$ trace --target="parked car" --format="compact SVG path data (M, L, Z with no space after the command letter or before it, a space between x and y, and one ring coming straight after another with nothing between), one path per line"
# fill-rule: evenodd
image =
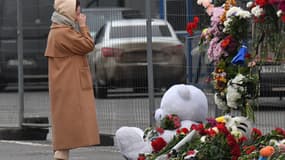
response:
M87 17L87 23L88 25L92 36L95 37L96 34L103 25L108 21L116 20L125 19L142 18L142 14L138 10L130 8L118 7L108 7L104 8L83 8L82 11Z
M95 38L95 49L89 56L89 60L95 86L96 98L103 98L107 96L107 92L109 88L126 87L131 87L135 89L142 88L146 88L147 84L147 54L146 19L135 19L131 20L120 20L108 22L100 29ZM152 20L152 45L153 61L154 83L155 88L166 88L176 83L186 83L186 59L184 46L178 39L172 27L167 21L156 19Z
M36 1L30 0L26 0L22 7L23 9L23 48L23 63L24 77L25 86L30 85L38 85L39 83L47 85L48 78L47 61L45 57L43 56L46 45L46 41L50 25L50 16L53 11L52 7L53 3L52 1L42 1L38 3L33 3ZM18 66L17 43L17 14L16 1L6 0L1 0L0 5L0 73L0 91L4 90L8 86L12 85L16 85L18 81Z

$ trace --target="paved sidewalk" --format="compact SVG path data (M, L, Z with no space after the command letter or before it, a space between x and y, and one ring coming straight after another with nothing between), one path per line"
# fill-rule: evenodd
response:
M0 159L3 160L52 160L53 158L52 148L49 141L8 141L0 140ZM70 155L70 160L125 160L118 151L116 147L112 146L95 146L97 147L93 147L83 148L71 150Z

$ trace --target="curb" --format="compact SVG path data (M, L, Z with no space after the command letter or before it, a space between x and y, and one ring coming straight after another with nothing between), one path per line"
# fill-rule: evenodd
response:
M96 145L97 146L114 146L114 136L113 135L105 134L100 134L100 144Z
M48 129L40 128L2 128L4 129L0 129L0 139L3 140L46 140L47 135L49 131Z

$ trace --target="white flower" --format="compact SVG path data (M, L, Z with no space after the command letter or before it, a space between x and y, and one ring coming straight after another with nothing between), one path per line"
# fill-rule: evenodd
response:
M214 99L215 103L219 109L224 110L226 110L228 108L225 101L222 100L217 94L217 92L214 96Z
M242 137L243 135L240 131L236 130L232 130L234 131L231 131L231 135L232 135L236 138L238 139Z
M247 8L249 8L253 6L253 2L248 2L246 5Z
M271 139L269 142L269 145L273 145L278 146L279 142L276 140L275 139Z
M227 11L226 16L227 18L232 16L236 16L237 13L242 10L240 7L232 7Z
M219 131L217 127L213 127L212 130L216 132L214 133L217 133L218 135Z
M243 8L237 7L232 7L227 11L226 16L228 20L229 17L236 16L240 18L250 18L251 16L250 12L247 11L242 9Z
M232 78L232 83L237 84L243 84L243 82L245 78L245 76L241 74L237 74L235 78L233 80Z
M239 16L239 17L244 19L248 18L252 17L251 16L250 12L244 10L240 10L242 11L237 12L237 16Z
M211 1L213 0L197 0L197 4L199 5L203 5L205 7L213 2Z
M252 14L256 17L260 17L261 16L263 12L263 8L261 8L258 4L257 6L252 8L251 11Z
M198 152L197 150L194 150L194 154L185 156L184 159L185 160L192 160L194 157L195 159L195 157Z
M197 4L200 5L201 5L203 0L197 0Z
M282 10L278 10L277 12L277 16L280 17L282 14Z
M223 23L225 27L225 28L229 27L230 23L232 20L231 18L227 18L225 22L224 20L224 23Z
M206 136L202 136L200 139L200 141L204 143L205 141L206 143Z

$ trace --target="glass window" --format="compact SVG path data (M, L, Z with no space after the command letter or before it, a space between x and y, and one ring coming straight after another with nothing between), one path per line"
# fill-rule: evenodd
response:
M110 38L124 38L141 37L146 37L146 26L144 25L139 25L135 26L116 26L111 28L111 31ZM152 27L152 33L153 37L171 37L171 34L167 25L155 25L153 26Z
M106 26L104 25L98 32L95 38L95 44L102 42L103 39L105 34L105 30Z

